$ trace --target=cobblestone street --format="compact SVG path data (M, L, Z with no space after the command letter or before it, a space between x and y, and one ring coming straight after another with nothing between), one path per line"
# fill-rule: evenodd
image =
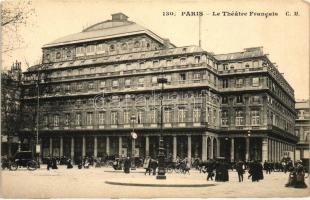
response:
M19 169L16 171L10 171L6 170L1 172L1 186L3 196L7 198L42 198L79 197L89 197L134 198L140 197L144 198L159 197L205 197L203 198L212 197L299 197L310 196L309 188L305 189L286 188L284 186L288 179L288 175L280 172L276 172L269 175L264 174L264 180L259 182L252 183L250 179L246 179L248 174L246 172L244 182L240 183L238 181L237 173L230 171L229 176L230 181L225 183L210 181L206 182L206 175L194 170L188 175L172 173L167 175L167 181L171 182L176 181L183 181L186 183L197 182L215 184L215 186L201 187L154 187L126 186L110 185L105 183L105 181L114 180L132 179L139 180L143 183L145 181L156 181L154 176L145 176L142 169L133 170L131 174L125 174L120 171L115 171L111 168L94 168L78 170L76 167L70 170L62 166L57 170L46 171L46 166L42 166L41 169L34 171L29 171L25 169ZM307 184L309 187L309 179L306 179Z

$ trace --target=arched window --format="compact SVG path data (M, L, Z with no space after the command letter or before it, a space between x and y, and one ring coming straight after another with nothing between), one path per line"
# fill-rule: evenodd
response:
M110 45L110 51L114 51L115 50L115 46L113 45L114 44Z
M136 48L139 48L140 46L140 42L138 41L137 40L134 44L135 49Z

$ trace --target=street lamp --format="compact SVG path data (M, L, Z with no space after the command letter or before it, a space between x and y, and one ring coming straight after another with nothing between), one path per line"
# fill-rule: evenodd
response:
M135 144L135 140L137 139L137 134L135 132L134 127L135 129L135 124L136 116L133 114L130 119L132 121L133 127L131 134L132 139L134 140L134 144ZM134 156L135 149L135 145L133 145L132 146L132 155L133 161L131 165L131 169L134 170L132 169L136 169L135 162L135 156L134 158L135 154Z
M160 136L159 146L158 159L158 174L156 177L156 179L166 179L165 170L165 156L164 152L163 135L163 94L164 84L167 83L167 78L161 77L157 79L157 82L161 84L161 90L160 101L161 111Z

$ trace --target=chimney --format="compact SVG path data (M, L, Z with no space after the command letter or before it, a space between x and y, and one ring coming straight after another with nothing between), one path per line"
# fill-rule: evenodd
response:
M124 15L126 14L120 13L114 13L116 14L112 14L112 21L127 21L128 17L129 16Z

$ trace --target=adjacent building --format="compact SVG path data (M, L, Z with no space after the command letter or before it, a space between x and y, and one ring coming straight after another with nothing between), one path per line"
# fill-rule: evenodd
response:
M21 63L16 61L8 72L2 72L1 75L1 156L8 155L6 156L11 156L18 150L19 144L19 140L18 136L19 136L20 115L21 81L22 72L21 69Z
M32 122L36 116L36 107L39 101L39 134L42 156L66 156L75 159L85 156L101 157L106 156L157 156L161 123L161 113L160 99L163 98L163 127L166 156L171 159L178 157L199 158L205 160L216 157L223 156L231 160L280 160L284 151L294 152L298 138L294 135L295 115L294 91L265 53L262 47L248 48L241 52L215 55L204 50L198 46L189 46L177 47L167 39L162 38L151 31L129 20L123 13L112 14L112 19L91 26L78 33L63 37L43 46L43 63L29 68L24 74L22 107L23 119L21 137L27 139L34 137L36 124ZM160 77L165 77L168 81L163 87L156 81ZM133 130L138 134L138 139L133 139L130 135ZM39 92L35 87L39 84Z
M296 146L296 160L306 159L310 159L309 145L310 139L310 134L309 136L310 130L310 107L309 100L297 100L296 103L295 107L297 112L297 117L295 127L295 133L299 138L299 140Z

